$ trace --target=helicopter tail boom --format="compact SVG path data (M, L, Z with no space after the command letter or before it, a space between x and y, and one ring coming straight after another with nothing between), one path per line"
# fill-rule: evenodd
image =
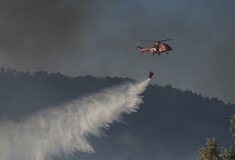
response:
M136 44L136 47L140 53L141 53L145 52L143 51L143 47L142 47L138 44Z

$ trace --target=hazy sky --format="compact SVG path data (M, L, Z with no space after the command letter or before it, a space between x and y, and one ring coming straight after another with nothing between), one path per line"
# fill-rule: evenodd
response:
M151 83L157 83L161 85L171 84L174 87L182 89L189 89L201 93L206 96L217 96L223 100L235 102L235 53L233 48L235 41L235 0L167 0L163 1L151 0L138 0L134 1L122 0L88 0L84 1L72 0L0 0L0 66L13 68L25 71L46 70L50 72L60 72L67 75L75 76L79 75L110 76L128 77L140 80L144 78L150 69L156 74ZM136 50L134 44L142 39L162 39L164 38L176 38L179 40L168 42L173 48L172 54L159 56L145 55L140 55ZM152 45L147 43L140 43L145 46Z

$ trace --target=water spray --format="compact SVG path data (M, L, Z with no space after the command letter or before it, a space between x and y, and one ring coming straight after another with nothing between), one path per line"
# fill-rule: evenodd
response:
M145 90L150 80L150 78L146 80L138 83L126 83L103 91L83 98L74 100L62 106L49 108L50 109L43 110L28 118L17 123L8 121L6 122L0 122L0 150L1 160L45 160L61 154L70 155L78 151L87 152L91 153L95 151L86 138L89 136L100 136L102 133L102 129L107 128L115 121L120 120L122 114L129 114L136 111L141 103L143 102L140 94Z

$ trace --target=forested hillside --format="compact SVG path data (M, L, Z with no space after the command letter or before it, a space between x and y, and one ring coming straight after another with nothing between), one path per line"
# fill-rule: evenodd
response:
M149 85L147 90L142 94L144 102L136 113L123 117L123 122L114 124L108 131L104 131L107 136L100 138L91 137L90 139L96 151L96 154L79 153L74 155L71 159L102 160L125 160L130 159L141 160L145 159L149 160L162 159L196 159L198 148L204 143L205 137L217 137L218 141L224 144L228 144L231 140L228 132L229 124L228 118L235 112L235 106L232 104L226 104L216 98L207 98L188 90L184 91L169 86ZM135 82L134 80L127 78L110 77L100 78L89 76L68 77L58 73L48 73L45 71L41 71L33 73L25 72L21 72L11 69L1 68L0 77L0 116L1 120L9 119L13 121L24 118L35 113L39 110L50 107L56 107L64 103L79 97L98 92L103 89L127 82Z

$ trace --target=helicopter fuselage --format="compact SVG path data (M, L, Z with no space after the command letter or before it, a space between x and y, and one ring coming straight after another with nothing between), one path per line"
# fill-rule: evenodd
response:
M172 51L172 49L168 44L164 43L156 43L153 47L149 47L145 48L146 47L137 46L138 49L140 53L144 53L145 52L150 53L154 55L155 54L160 54L165 52L169 53L167 52Z

